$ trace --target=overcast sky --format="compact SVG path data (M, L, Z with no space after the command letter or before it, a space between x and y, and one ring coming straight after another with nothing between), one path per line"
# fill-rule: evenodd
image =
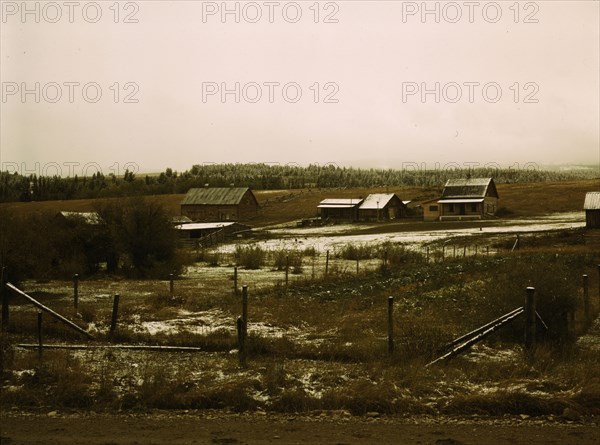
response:
M397 167L425 163L429 168L449 163L546 164L600 163L599 116L599 30L600 14L598 1L476 2L427 2L425 12L422 2L383 1L287 2L227 2L224 16L223 2L179 1L113 2L26 2L2 2L1 63L2 91L0 141L2 170L54 174L59 166L63 175L101 168L105 174L129 166L142 172L189 169L192 165L212 162L333 163L346 166Z

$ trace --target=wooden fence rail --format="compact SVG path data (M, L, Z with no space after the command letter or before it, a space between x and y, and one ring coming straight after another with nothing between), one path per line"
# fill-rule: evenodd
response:
M33 305L39 309L49 314L56 319L73 329L87 337L91 339L95 338L89 333L82 328L66 318L49 308L44 305L35 299L19 289L10 283L6 283L6 287L17 294L24 298Z

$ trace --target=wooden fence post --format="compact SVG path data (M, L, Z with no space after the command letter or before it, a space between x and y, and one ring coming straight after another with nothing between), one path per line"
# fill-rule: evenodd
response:
M597 314L600 310L600 265L599 263L597 267L598 271L598 305L596 309L596 312Z
M384 252L383 265L384 270L387 269L388 255L388 251L387 248Z
M456 258L456 245L454 245L453 248L453 258Z
M536 339L536 312L535 289L534 287L527 287L526 290L525 321L525 348L527 353L532 353L535 347Z
M490 257L489 256L490 251L489 248L489 244L486 248L486 256Z
M37 323L38 343L39 352L40 356L42 354L43 344L42 323L42 311L38 309L37 314Z
M172 273L170 274L169 275L169 289L170 299L172 300L174 297L174 274Z
M583 282L583 289L584 311L584 318L586 323L590 322L591 316L590 311L589 288L589 278L587 274L583 274L582 276Z
M119 294L115 294L114 296L112 312L110 330L110 336L112 337L115 331L117 322L118 312L118 308L119 304L120 296Z
M427 246L426 249L426 262L429 263L429 246Z
M389 295L388 300L388 354L392 354L394 350L393 324L393 307L394 297Z
M75 273L73 277L73 295L74 301L73 299L74 305L74 311L76 315L78 311L78 290L79 278L79 274Z
M286 255L285 262L285 285L287 288L289 281L289 257L290 256Z
M463 247L463 258L467 257L466 256L466 250L467 248L465 244Z
M1 318L2 316L1 322L0 329L4 331L4 330L8 329L9 313L9 293L5 287L5 284L7 276L6 271L6 267L2 267L0 274L0 286Z
M238 267L236 266L234 266L233 283L233 288L234 286L233 292L236 297L238 293Z
M248 309L248 286L243 284L242 289L242 311L243 331L243 335L245 341L247 334Z
M329 250L326 251L326 256L325 273L325 277L329 276L328 275L329 257Z
M356 261L356 273L358 276L359 272L359 258L357 258Z
M443 245L442 248L442 263L445 259L445 245Z
M241 367L246 367L246 353L245 348L244 327L244 323L241 317L238 317L236 324L237 329L238 345L238 353L239 363Z

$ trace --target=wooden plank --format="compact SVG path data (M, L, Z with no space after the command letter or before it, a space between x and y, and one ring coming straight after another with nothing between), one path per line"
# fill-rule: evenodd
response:
M6 287L24 298L36 307L41 310L48 313L53 317L75 330L91 339L95 338L89 333L82 328L77 325L56 312L47 307L32 297L28 295L24 292L17 288L11 283L6 283Z
M142 345L102 345L98 344L88 345L76 345L54 344L43 344L44 349L82 350L99 349L115 349L148 351L163 352L207 352L205 349L198 347L172 346ZM38 344L17 344L17 347L27 349L39 349L40 345Z
M482 340L515 318L521 315L525 312L525 308L518 308L520 309L509 317L505 318L501 321L474 337L433 361L427 364L426 367L428 367L443 360L449 359L467 350L473 345L478 342Z
M448 344L446 345L446 349L452 348L457 345L464 342L486 330L504 319L513 315L524 308L520 307L484 325L457 338Z

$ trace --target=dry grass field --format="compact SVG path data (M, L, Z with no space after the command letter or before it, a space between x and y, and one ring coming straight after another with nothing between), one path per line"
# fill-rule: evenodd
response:
M323 199L334 197L344 198L365 197L370 193L396 193L404 200L420 201L439 196L442 188L400 187L383 187L379 188L359 188L276 190L254 191L262 208L260 215L247 223L255 227L259 227L317 216L317 204ZM535 183L497 184L500 197L499 207L504 208L507 214L514 217L543 215L548 213L578 211L582 209L586 191L600 190L600 179L556 182ZM27 212L92 211L97 204L97 200L74 200L70 201L51 201L24 203L6 203L0 205L16 212ZM185 195L159 195L152 198L163 204L171 215L180 215L179 204Z
M395 416L460 416L534 418L546 423L594 424L600 414L600 324L599 253L596 232L568 224L559 230L523 233L523 247L511 253L515 233L494 234L489 226L451 238L453 227L447 224L435 242L427 241L432 257L423 255L423 241L414 241L417 247L388 242L384 245L348 243L343 249L332 250L327 277L324 272L325 253L300 242L296 251L281 243L277 250L266 250L266 260L256 269L244 265L236 255L237 248L256 248L266 242L279 242L278 234L313 228L272 229L271 238L240 241L212 249L189 252L195 259L184 274L175 280L173 297L167 279L135 280L101 273L81 278L78 313L74 315L71 280L24 280L19 286L49 307L73 319L97 338L90 343L44 316L43 343L92 346L79 350L46 349L40 354L37 349L37 310L15 298L7 333L2 336L0 408L46 412L63 411L146 412L153 410L217 410L228 412L286 413L295 416ZM598 189L598 181L576 181L559 183L499 185L500 203L510 217L536 216L551 212L580 212L585 191ZM424 366L446 350L447 342L524 304L525 286L535 286L539 313L548 325L548 332L539 327L539 347L530 355L523 350L524 322L520 318L461 356L433 367ZM364 196L379 189L257 191L263 213L251 224L266 226L313 216L318 202L323 198ZM249 285L247 364L240 364L236 321L241 312L241 297L233 294L233 265L239 266L238 285ZM4 204L17 212L70 210L92 211L93 201ZM277 265L276 256L302 254L302 270L291 274L289 286L284 285L285 272ZM413 188L389 188L404 200L434 197L440 190ZM162 352L120 349L115 345L196 347L194 352ZM394 296L393 330L395 350L388 353L388 296ZM117 331L109 335L113 294L121 293ZM494 246L493 253L460 255L461 245ZM582 281L582 274L589 274L590 317L586 317ZM176 215L181 195L156 196ZM423 232L436 230L435 225L413 220L408 225L423 225ZM334 226L327 235L342 238L339 226ZM353 255L361 255L360 271L356 270ZM383 252L390 263L383 267ZM438 255L443 245L447 256ZM286 242L299 242L290 235Z

